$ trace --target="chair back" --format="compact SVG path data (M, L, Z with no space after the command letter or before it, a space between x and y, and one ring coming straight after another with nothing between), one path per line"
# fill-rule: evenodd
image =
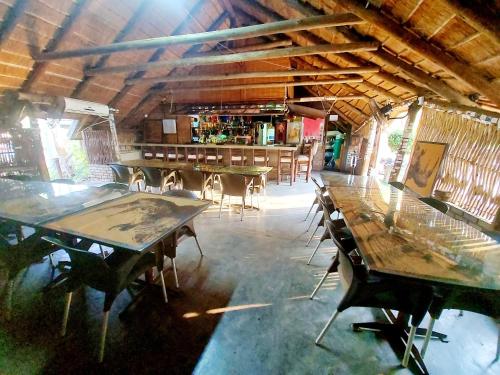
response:
M140 167L140 170L143 172L145 180L145 184L146 186L155 187L161 187L162 179L162 174L160 169L151 167Z
M317 189L318 190L322 192L325 190L325 186L320 185L316 178L312 176L311 175L311 179L315 185Z
M173 190L165 191L165 192L161 194L165 196L178 197L192 199L198 199L198 198L195 193L194 193L191 191L183 189L184 190Z
M403 191L404 190L406 186L402 183L398 181L390 181L389 184L394 187L398 189L399 190Z
M130 180L131 175L128 167L120 165L115 164L111 164L109 165L112 171L114 177L114 181L119 183L123 183L128 185Z
M203 172L199 171L189 170L178 170L178 174L182 182L182 187L184 190L197 191L203 191L203 187L204 177Z
M419 200L436 209L445 214L448 212L449 208L445 203L431 197L420 197Z
M240 175L226 174L221 174L220 179L222 190L222 194L226 195L235 196L246 197L247 183L245 177Z
M7 175L2 178L5 178L18 181L35 181L36 179L35 177L27 175L20 174L18 175Z
M101 186L99 187L102 188L119 190L124 190L128 191L129 190L129 186L128 185L123 183L114 182L112 183L108 183Z

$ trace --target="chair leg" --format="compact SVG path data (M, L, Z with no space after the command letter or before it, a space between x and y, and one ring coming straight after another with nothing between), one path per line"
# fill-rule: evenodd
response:
M51 253L48 255L51 267L54 269L57 267L57 264L56 264L52 253Z
M413 345L413 341L415 336L417 327L412 325L410 329L408 340L403 358L402 363L403 368L408 366L411 350Z
M321 341L331 325L340 313L337 309L332 315L320 333L316 339L315 342L316 345L319 345Z
M307 227L306 231L307 233L310 229L313 223L315 218L319 211L317 209L313 216L310 223L309 224L308 229Z
M65 336L66 334L67 324L69 316L70 307L72 298L72 292L68 292L70 293L66 293L65 308L64 307L63 320L61 330L61 336Z
M162 270L159 267L158 270L160 277L162 286L162 290L163 296L165 303L168 303L168 299L166 289L164 277Z
M321 239L310 256L310 258L308 260L307 265L309 265L314 256L318 250L322 242Z
M171 258L171 262L172 264L173 270L175 281L176 287L179 288L179 285L177 271L176 267L175 258Z
M105 349L105 344L107 332L109 316L109 309L108 311L104 311L101 329L101 333L99 349L99 354L98 359L99 363L102 363L103 361Z
M200 245L196 235L195 234L194 238L196 242L200 255L203 256L203 253Z
M316 286L310 297L311 300L314 299L314 298L316 294L319 290L323 284L326 280L328 276L329 272L327 270L319 282Z
M499 330L497 342L497 347L496 356L494 361L498 361L500 353L500 330Z
M260 211L260 193L257 193L257 207Z
M309 216L314 206L317 202L317 198L315 198L304 220L305 221L307 221L307 219Z
M219 220L221 217L221 213L222 207L224 196L224 194L221 195L219 210Z
M243 221L244 212L245 204L245 199L246 198L242 197L242 201L241 214L240 221Z
M101 244L97 245L99 246L100 252L103 259L107 258L106 257L106 255L103 249Z
M435 322L435 318L431 318L427 331L422 347L420 351L420 354L422 358L423 359L427 350L432 334L433 327Z
M320 223L319 221L314 231L311 235L306 244L306 247L308 247L308 246L312 240L320 225Z

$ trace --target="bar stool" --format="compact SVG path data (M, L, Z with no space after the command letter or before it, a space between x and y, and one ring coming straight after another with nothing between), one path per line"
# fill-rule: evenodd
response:
M267 150L254 150L253 157L253 165L264 166L268 166L270 158L269 158Z
M190 162L194 162L198 163L199 161L203 161L204 157L204 154L198 152L198 148L187 148L187 161Z
M177 147L170 147L168 148L167 149L167 155L168 161L176 161L183 160L185 155L178 153Z
M319 143L315 141L310 145L304 145L302 154L298 155L296 162L295 169L295 177L305 173L306 177L306 182L308 182L311 176L313 159L318 149ZM305 166L305 170L303 169Z
M142 149L143 157L144 159L148 160L153 159L154 153L152 148L148 147Z
M208 164L214 164L218 165L219 163L223 161L223 155L219 153L219 149L217 148L206 148L205 151L205 162Z
M279 150L278 153L279 158L278 161L278 173L277 184L279 184L283 175L287 175L290 176L290 187L295 180L295 152L286 150Z
M229 149L230 153L230 165L238 164L240 165L244 165L246 164L247 158L244 154L244 150L242 149Z

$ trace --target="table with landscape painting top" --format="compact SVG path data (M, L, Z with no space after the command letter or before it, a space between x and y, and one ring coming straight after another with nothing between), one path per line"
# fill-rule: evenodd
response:
M242 175L248 177L257 177L268 174L272 169L272 167L260 166L237 166L239 165L227 166L198 163L173 162L158 160L138 159L136 160L130 160L111 163L132 168L136 170L142 167L146 167L170 170L182 170L180 169L199 171L204 173L217 174L231 174Z
M184 198L164 196L146 193L132 193L132 194L92 207L44 224L44 228L52 231L85 239L113 247L139 252L146 251L154 245L167 238L183 225L193 219L208 207L209 203L203 201Z

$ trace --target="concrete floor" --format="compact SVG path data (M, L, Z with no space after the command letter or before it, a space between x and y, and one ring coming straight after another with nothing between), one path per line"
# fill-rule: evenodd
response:
M313 302L307 298L336 250L326 242L309 267L306 262L312 248L305 248L307 236L303 219L313 198L313 184L300 181L292 189L286 184L277 186L273 183L268 186L267 197L261 199L261 211L247 211L241 223L235 206L231 211L226 207L219 221L217 207L211 208L195 221L205 256L200 258L192 238L181 244L177 259L181 288L176 290L171 271L165 272L169 296L169 305L162 304L159 290L150 289L124 320L117 316L132 298L124 291L116 301L111 312L105 362L99 366L95 361L103 300L102 294L86 288L75 295L65 339L58 336L63 309L63 295L59 289L42 295L41 288L50 281L51 271L47 261L34 265L16 278L12 320L5 321L3 311L0 315L0 374L92 374L96 373L253 374L397 374L417 373L415 368L402 369L399 358L385 339L371 332L353 333L349 323L383 318L379 311L365 308L352 308L342 313L319 347L314 345L314 339L344 293L334 274ZM447 311L434 329L448 333L450 343L432 342L425 361L431 374L500 374L500 363L491 363L495 355L498 330L493 320L470 312L459 318L457 311ZM5 277L0 269L0 303L4 296Z

